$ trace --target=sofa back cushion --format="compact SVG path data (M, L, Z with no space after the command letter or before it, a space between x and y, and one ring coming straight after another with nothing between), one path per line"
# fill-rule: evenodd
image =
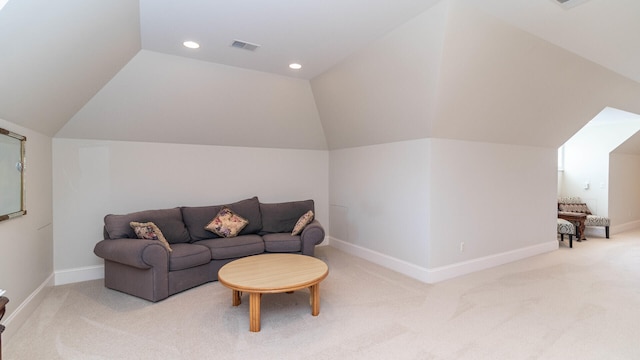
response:
M260 209L262 216L262 234L273 233L291 233L296 223L300 217L310 210L314 211L314 200L305 200L303 201L299 201L279 203L260 204Z
M195 241L207 239L217 238L220 236L210 231L204 229L216 216L223 207L227 207L240 216L249 221L248 224L243 228L239 235L255 234L259 232L262 227L262 219L260 211L259 202L257 196L252 198L236 202L231 204L199 207L182 207L181 209L184 221L192 240Z
M172 209L148 210L122 215L116 215L112 214L106 215L104 219L105 227L105 238L115 239L122 238L138 238L130 225L130 222L153 222L160 229L169 244L180 243L185 243L190 241L190 237L183 221L182 214L180 208L174 208Z

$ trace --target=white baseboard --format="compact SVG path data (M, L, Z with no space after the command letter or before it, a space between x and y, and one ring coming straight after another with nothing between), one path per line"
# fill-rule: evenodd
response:
M632 230L634 230L640 228L640 220L636 220L636 221L629 222L622 224L610 227L610 235Z
M350 254L364 259L379 265L393 270L421 281L429 283L428 273L428 269L390 256L385 254L343 241L333 237L329 237L329 246L333 247Z
M14 310L6 319L3 323L6 327L5 331L3 332L2 336L6 344L10 341L12 337L41 303L48 292L54 285L54 274L52 273L49 277L20 304Z
M554 239L555 240L527 247L501 253L491 255L445 266L429 269L429 282L433 283L464 275L486 269L523 259L537 255L557 250L559 246L558 241Z
M76 268L72 269L60 270L55 272L55 285L61 285L85 281L100 279L104 278L104 265L95 265L97 266L92 266Z
M434 283L442 281L500 265L558 249L558 241L556 240L524 248L474 259L441 267L433 268L426 268L359 246L331 237L329 245L350 254L364 259L393 270L426 283Z

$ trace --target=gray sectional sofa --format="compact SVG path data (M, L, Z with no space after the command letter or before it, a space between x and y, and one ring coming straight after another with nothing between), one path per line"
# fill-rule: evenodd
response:
M182 291L217 279L218 270L225 264L237 258L264 253L297 253L313 256L315 247L324 240L325 232L320 223L315 219L305 227L298 236L291 233L298 219L309 210L314 211L314 201L310 200L281 203L260 203L257 196L231 204L199 207L178 207L170 209L150 210L121 215L106 215L104 221L104 239L95 245L94 253L104 259L104 282L106 287L155 302ZM249 222L236 237L221 237L204 228L218 213L225 206ZM138 239L130 224L132 222L152 222L160 229L170 246L171 252L158 240Z

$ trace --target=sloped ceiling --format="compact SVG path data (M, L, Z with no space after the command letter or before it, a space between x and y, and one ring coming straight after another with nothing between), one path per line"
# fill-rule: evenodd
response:
M329 0L305 7L293 0L282 0L267 6L260 0L221 2L150 0L87 0L83 1L9 0L0 17L0 118L52 136L80 138L302 148L340 148L426 137L439 137L557 147L606 105L637 113L640 46L640 0L592 0L567 11L550 0L382 0ZM227 37L263 44L255 53L230 48ZM179 42L188 38L202 42L200 52L183 49ZM304 64L303 72L293 73L281 69L292 59Z
M329 148L334 149L368 145L430 137L429 127L437 104L437 87L441 65L446 21L448 17L448 7L446 2L442 2L352 55L323 74L311 80L313 91L326 135Z
M564 8L555 0L463 0L464 3L501 20L512 26L523 30L635 81L640 82L640 48L640 0L587 0L572 8Z
M431 137L549 147L558 147L608 105L623 110L640 113L640 84L622 76L602 66L502 21L460 1L453 4L448 23L438 90L437 114L431 128Z
M614 121L630 124L635 124L639 130L640 128L640 115L621 111L620 110L607 108L600 114L604 118L599 122L604 123L611 119L615 119ZM640 154L640 131L628 131L629 138L621 144L611 151L611 153L622 154ZM591 123L598 123L599 116L592 120Z
M139 22L139 9L137 1L123 0L60 0L56 1L38 0L10 0L0 12L0 118L40 132L52 136L106 84L140 49Z
M176 56L142 50L58 132L57 137L114 140L279 148L316 149L327 149L326 142L310 86L308 81Z
M640 114L640 84L606 68L507 23L461 0L441 3L312 80L312 86L330 148L341 148L428 137L531 146L558 147L608 105Z

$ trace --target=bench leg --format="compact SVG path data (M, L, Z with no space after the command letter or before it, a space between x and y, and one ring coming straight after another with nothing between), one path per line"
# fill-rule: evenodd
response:
M609 239L609 226L605 226L605 230L606 238Z
M570 248L572 248L572 245L573 235L569 234L569 238Z

